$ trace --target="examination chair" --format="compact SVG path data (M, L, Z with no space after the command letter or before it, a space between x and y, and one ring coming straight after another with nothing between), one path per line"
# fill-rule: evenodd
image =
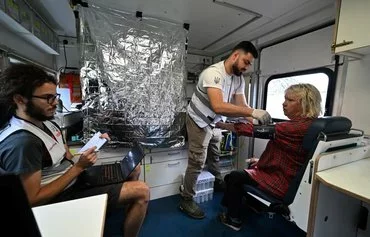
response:
M310 160L314 158L316 155L328 150L328 149L323 150L317 145L321 142L325 142L343 139L354 136L362 136L358 134L350 134L352 123L348 118L339 116L334 116L330 117L324 117L318 118L312 123L303 139L303 148L308 152L305 158L304 163L297 173L295 177L290 183L286 194L283 199L279 199L263 191L256 187L249 185L244 185L245 196L247 200L252 200L252 203L259 203L258 212L268 212L271 219L275 213L280 214L290 221L290 211L289 207L293 202L297 193L297 192L307 168L309 169L309 176L308 181L311 185L312 175L312 167L307 167ZM351 143L349 144L342 145L337 149L342 149L346 147L356 146L356 143Z

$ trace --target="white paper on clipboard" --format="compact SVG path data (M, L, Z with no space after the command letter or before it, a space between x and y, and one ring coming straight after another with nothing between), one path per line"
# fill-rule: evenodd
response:
M93 137L78 151L79 154L85 151L94 146L96 146L97 147L95 151L98 151L107 141L108 140L104 138L100 138L101 134L100 132L96 132Z

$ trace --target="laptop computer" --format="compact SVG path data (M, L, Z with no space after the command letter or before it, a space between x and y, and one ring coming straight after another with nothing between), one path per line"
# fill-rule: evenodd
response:
M108 164L100 165L93 166L85 170L79 177L85 185L90 186L99 186L117 183L124 182L137 166L141 161L145 155L144 151L142 147L138 142L134 142L134 146L124 157L121 161L112 164Z
M18 175L2 175L0 178L0 191L1 189L0 202L1 210L0 215L2 218L1 227L1 231L5 233L11 233L12 236L19 236L42 237L38 226L22 184ZM15 224L18 227L14 227Z

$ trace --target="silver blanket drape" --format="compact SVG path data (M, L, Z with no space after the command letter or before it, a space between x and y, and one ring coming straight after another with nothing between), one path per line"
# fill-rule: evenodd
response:
M185 43L187 32L182 25L151 18L136 18L133 13L128 13L114 9L109 9L89 3L89 8L82 8L80 13L81 71L82 95L85 102L83 109L84 115L84 137L88 138L96 131L105 131L109 133L113 142L121 144L130 144L135 138L149 146L172 147L184 145L186 100L184 87L185 67Z

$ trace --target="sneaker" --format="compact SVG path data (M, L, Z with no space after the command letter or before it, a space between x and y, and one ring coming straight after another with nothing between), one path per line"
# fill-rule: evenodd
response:
M235 222L237 221L232 221L229 216L225 213L221 213L221 215L220 213L218 217L220 221L220 222L227 226L236 231L239 231L241 229L242 223L241 221Z
M197 219L202 219L205 217L205 213L203 211L193 199L190 199L182 198L181 203L180 201L179 209L191 217Z
M225 192L226 188L226 183L222 180L216 179L214 183L214 191L217 192Z

